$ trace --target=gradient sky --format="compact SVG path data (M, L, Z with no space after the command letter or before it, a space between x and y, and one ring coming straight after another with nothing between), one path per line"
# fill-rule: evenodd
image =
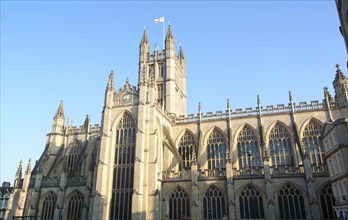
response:
M346 73L347 56L343 39L339 31L339 20L334 0L320 1L279 1L171 1L167 2L151 1L1 1L1 157L0 182L9 181L13 184L14 176L20 159L23 159L23 172L30 157L35 162L39 158L45 147L46 134L50 132L54 115L61 99L64 103L65 115L76 126L82 125L87 114L91 116L92 124L100 124L105 89L109 73L113 69L115 73L115 88L121 87L128 77L131 84L137 85L139 44L145 25L147 30L152 51L156 42L162 48L162 24L155 24L153 20L162 16L171 23L177 47L182 44L187 64L187 79L188 113L197 113L198 103L201 101L203 112L226 110L226 99L230 98L232 109L252 107L256 107L256 97L259 93L263 105L288 104L288 91L291 90L295 102L317 100L323 100L323 87L327 85L333 95L332 82L334 78L336 62L341 64L341 69Z

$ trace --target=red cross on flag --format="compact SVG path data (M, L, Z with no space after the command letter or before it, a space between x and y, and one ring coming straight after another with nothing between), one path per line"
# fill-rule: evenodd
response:
M158 18L153 21L156 23L164 22L164 17L160 17L162 18Z

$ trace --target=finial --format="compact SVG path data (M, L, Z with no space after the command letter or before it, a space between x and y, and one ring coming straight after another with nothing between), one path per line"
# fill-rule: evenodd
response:
M27 175L30 174L31 170L31 158L30 158L27 166L25 174Z
M290 90L289 93L289 99L291 103L293 100L292 95Z
M336 64L337 71L340 71L340 67L339 69L340 65L338 64Z
M201 109L202 111L201 106L201 102L200 101L198 105L198 109L199 113L201 113Z
M227 108L230 109L230 101L231 100L227 99Z
M127 76L126 80L126 84L129 84L129 78Z
M85 120L84 125L83 124L84 128L88 128L89 126L90 121L90 117L87 113Z
M144 26L144 30L146 30L146 26Z
M22 175L22 158L19 163L18 170L17 168L16 176L21 177Z
M261 104L260 100L260 96L258 94L257 97L257 103L259 107Z
M159 51L158 50L157 42L155 42L154 48L155 46L155 51Z

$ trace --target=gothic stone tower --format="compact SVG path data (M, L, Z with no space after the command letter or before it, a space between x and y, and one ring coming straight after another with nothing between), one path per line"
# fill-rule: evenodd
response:
M110 74L105 96L105 103L102 118L101 143L100 150L100 163L104 165L98 165L96 181L96 196L94 200L93 219L121 219L125 218L142 219L159 219L161 214L159 208L159 193L161 185L158 180L161 174L162 148L162 139L163 129L171 130L171 118L186 114L186 63L181 46L177 56L175 52L175 40L170 25L167 33L164 50L160 51L156 49L152 54L150 51L150 47L146 31L145 30L140 43L139 62L139 74L138 89L130 85L128 80L123 88L115 92L114 87L114 74Z

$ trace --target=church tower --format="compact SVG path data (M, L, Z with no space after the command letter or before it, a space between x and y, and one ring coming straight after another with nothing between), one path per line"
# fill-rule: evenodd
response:
M140 44L139 63L139 80L138 84L140 88L145 88L146 91L140 89L140 94L146 95L150 91L147 91L146 87L141 87L141 85L145 86L154 86L156 93L154 96L158 105L169 113L175 114L177 116L186 114L186 63L183 51L181 46L178 55L176 55L174 35L173 34L171 26L169 26L165 41L165 48L161 52L155 45L155 51L151 54L146 30L145 30Z

